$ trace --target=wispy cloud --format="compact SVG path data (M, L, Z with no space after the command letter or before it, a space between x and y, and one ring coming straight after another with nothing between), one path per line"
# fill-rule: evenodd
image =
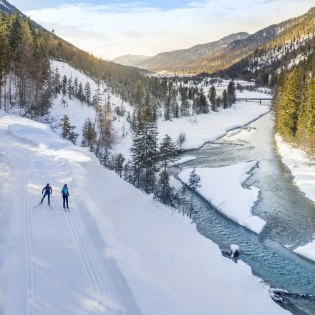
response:
M163 10L156 7L151 7L142 2L131 2L122 4L102 5L95 5L88 3L64 4L58 7L29 11L25 13L48 29L54 29L56 34L85 50L102 57L109 59L127 53L136 54L153 55L160 52L189 47L198 44L212 41L234 32L245 31L252 33L270 24L277 23L285 19L304 13L314 4L314 0L244 0L240 1L230 0L201 0L191 2L184 6L173 9Z

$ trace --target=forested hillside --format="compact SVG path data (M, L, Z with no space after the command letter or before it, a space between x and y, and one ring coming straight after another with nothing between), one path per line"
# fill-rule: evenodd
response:
M52 97L56 92L56 82L54 82L54 74L50 72L49 60L58 60L67 62L75 68L82 71L99 82L104 80L113 93L121 95L123 100L133 103L135 98L136 84L140 85L150 94L153 89L151 80L136 69L105 61L79 49L37 25L18 12L10 14L1 12L0 19L0 87L0 108L5 110L16 109L23 116L28 116L34 118L43 116L49 109Z
M243 39L247 38L249 34L245 32L239 32L241 33L232 34L213 42L208 43L204 44L200 44L192 47L188 49L184 49L161 53L153 57L147 59L137 64L138 67L146 69L153 71L166 71L176 73L198 73L207 71L208 66L204 67L202 65L206 59L217 54L219 54L229 46L232 42Z
M266 85L273 87L277 84L280 74L283 70L289 70L295 65L304 60L307 64L313 61L311 55L314 49L315 43L315 8L312 8L308 13L300 17L281 23L278 27L279 33L277 37L267 43L256 49L246 57L235 63L227 69L218 71L214 75L226 77L234 77L241 78L245 80L255 79L257 84Z

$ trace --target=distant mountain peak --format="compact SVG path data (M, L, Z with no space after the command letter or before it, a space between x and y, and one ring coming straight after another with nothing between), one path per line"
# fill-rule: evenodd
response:
M127 66L136 66L142 62L152 57L148 56L142 55L137 55L127 54L116 58L112 60L115 64L116 63Z

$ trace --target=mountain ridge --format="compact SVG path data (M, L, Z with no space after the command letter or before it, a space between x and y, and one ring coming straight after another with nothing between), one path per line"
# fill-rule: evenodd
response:
M160 72L179 73L188 74L186 73L196 74L205 72L212 73L226 69L239 62L251 54L256 50L276 46L291 40L296 37L300 37L310 33L314 37L315 27L315 6L305 14L279 23L270 25L252 34L239 39L232 40L228 45L219 47L210 51L202 51L203 45L197 45L191 48L161 53L137 65L150 71ZM190 53L195 49L194 54Z
M210 42L208 43L195 45L187 49L180 49L168 52L164 52L160 53L153 57L148 59L143 62L138 64L139 67L142 67L148 70L166 70L161 68L161 66L169 68L170 67L174 67L174 65L179 65L185 63L189 63L193 60L200 58L210 53L221 49L227 46L232 42L239 39L246 38L250 35L246 32L239 32L224 37L216 41Z
M24 14L20 11L14 6L5 0L0 0L0 12L10 13L17 12L18 12L23 15Z

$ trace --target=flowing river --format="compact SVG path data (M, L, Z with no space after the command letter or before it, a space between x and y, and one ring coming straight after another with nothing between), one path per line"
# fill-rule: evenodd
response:
M287 294L280 294L282 298L280 305L297 315L315 315L315 263L301 257L293 252L295 248L311 241L315 230L315 204L306 197L293 182L293 178L288 168L283 164L275 146L274 135L274 113L270 112L253 123L246 129L231 131L224 137L199 149L183 153L181 157L194 155L196 159L174 167L171 170L175 175L185 168L200 167L216 167L225 166L245 161L255 160L259 162L259 167L253 170L252 175L245 184L259 187L261 191L259 200L252 211L266 221L266 225L262 233L258 235L235 223L217 211L212 205L199 195L195 193L196 207L193 219L196 223L198 231L203 235L217 243L222 250L228 250L231 244L238 244L241 251L240 258L250 266L254 274L261 278L272 287L287 290Z

